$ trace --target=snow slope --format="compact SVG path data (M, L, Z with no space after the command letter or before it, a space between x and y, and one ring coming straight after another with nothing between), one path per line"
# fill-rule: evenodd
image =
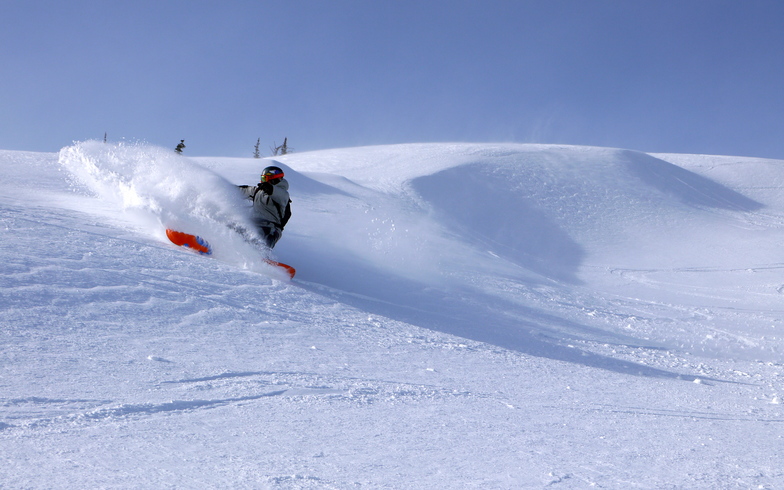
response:
M285 281L263 262L263 255L225 225L248 226L249 203L238 196L234 185L253 184L270 160L184 157L152 146L82 142L52 154L0 151L0 285L0 488L140 487L151 488L777 488L784 486L782 323L784 216L784 162L740 157L650 154L617 149L546 145L426 144L340 149L278 157L290 183L294 215L273 255L299 269L294 281ZM202 257L169 244L163 231L167 225L202 235L214 245L214 258Z

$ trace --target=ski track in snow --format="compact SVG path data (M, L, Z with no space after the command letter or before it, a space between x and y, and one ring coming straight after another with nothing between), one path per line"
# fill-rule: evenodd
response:
M782 363L780 249L784 211L778 162L730 157L643 154L621 150L545 145L410 145L323 151L278 158L292 184L294 217L274 255L299 269L292 282L271 276L259 253L232 234L223 222L245 223L248 204L232 195L234 185L253 183L265 162L252 159L185 158L155 147L84 142L65 149L58 155L0 151L7 175L0 187L0 309L2 360L0 375L0 449L6 454L0 484L12 488L138 487L345 488L775 488L782 485L784 368ZM161 231L169 224L193 228L213 243L215 258L205 258L170 245ZM463 189L466 175L473 176L470 192L489 197L478 209Z

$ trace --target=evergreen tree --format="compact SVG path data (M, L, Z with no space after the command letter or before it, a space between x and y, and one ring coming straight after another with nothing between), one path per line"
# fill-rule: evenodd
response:
M260 159L260 153L259 148L260 142L260 138L258 138L257 141L256 145L254 147L254 152L253 157L258 159L259 157Z

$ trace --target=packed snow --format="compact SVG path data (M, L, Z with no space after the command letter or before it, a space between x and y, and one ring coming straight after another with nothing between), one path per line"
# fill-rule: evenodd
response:
M296 153L270 159L189 157L150 145L85 141L62 149L59 154L0 151L0 366L0 488L462 488L784 488L784 325L784 161L725 156L650 154L618 149L553 145L491 144L411 144ZM231 229L250 225L250 202L242 199L235 186L256 183L264 165L282 166L291 185L293 216L274 252L259 250ZM166 227L200 235L213 244L210 258L169 243ZM264 261L268 256L298 268L292 281Z

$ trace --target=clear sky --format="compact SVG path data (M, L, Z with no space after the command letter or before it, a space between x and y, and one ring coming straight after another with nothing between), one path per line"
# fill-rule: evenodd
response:
M784 0L199 0L0 0L0 150L53 151L85 139L143 141L172 148L183 138L190 156L251 156L258 137L263 155L287 136L294 151L391 143L457 141L558 143L618 147L653 152L680 152L784 158Z

